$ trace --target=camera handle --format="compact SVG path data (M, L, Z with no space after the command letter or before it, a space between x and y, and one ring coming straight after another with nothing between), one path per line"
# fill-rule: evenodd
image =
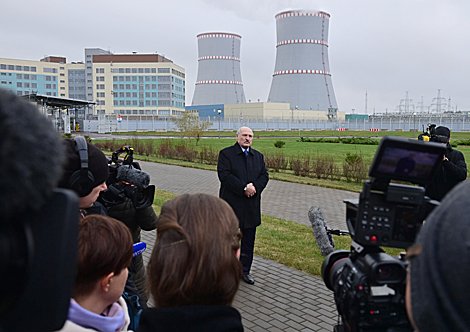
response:
M133 154L134 150L131 146L125 145L127 146L122 146L122 147L113 152L111 160L112 165L113 164L117 164L118 162L118 158L121 153L126 152L126 155L123 160L123 165L132 165L133 161Z

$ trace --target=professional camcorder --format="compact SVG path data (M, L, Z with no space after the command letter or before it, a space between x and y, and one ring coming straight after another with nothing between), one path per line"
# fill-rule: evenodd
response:
M380 247L407 248L413 243L426 217L439 203L426 197L424 186L430 183L432 178L442 161L446 146L441 144L408 140L400 138L383 137L369 171L371 179L365 182L359 200L346 200L346 221L352 241L351 251L340 250L330 253L323 262L321 272L325 285L333 291L338 312L342 319L342 324L335 326L333 331L363 332L413 331L406 314L405 302L406 262L403 257L393 257L385 253ZM401 182L409 182L416 185L406 185Z
M423 133L418 136L419 140L435 142L442 143L447 143L448 141L448 137L441 135L437 135L436 132L436 124L428 124L428 128L423 128Z
M108 188L100 194L98 201L107 207L123 203L127 198L131 200L136 210L143 209L152 205L155 192L155 185L149 185L150 181L149 174L141 170L139 163L133 161L133 155L134 149L129 146L123 146L112 153L112 158L108 160L109 168L109 176L106 182ZM126 153L122 161L119 160L120 153Z

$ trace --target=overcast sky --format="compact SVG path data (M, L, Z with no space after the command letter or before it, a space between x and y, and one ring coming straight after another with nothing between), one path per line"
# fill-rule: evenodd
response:
M470 19L470 0L286 0L189 0L169 1L141 0L125 1L94 0L66 1L62 0L24 1L0 0L0 57L30 60L38 60L45 56L66 56L67 62L84 60L84 48L99 47L118 54L135 52L142 53L160 53L186 69L186 104L191 105L197 71L197 34L208 32L229 32L241 35L241 72L247 101L266 101L269 93L276 56L276 34L275 15L283 11L297 9L325 11L331 15L329 22L329 58L333 84L339 109L347 112L366 113L366 92L368 114L394 111L407 93L418 108L422 99L426 110L437 96L439 88L447 103L451 97L451 108L470 112L470 95L468 91L470 76Z

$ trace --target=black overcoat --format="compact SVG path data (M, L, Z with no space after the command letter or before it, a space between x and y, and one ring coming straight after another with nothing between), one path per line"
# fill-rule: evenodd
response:
M253 228L259 226L261 222L261 213L260 208L261 198L261 194L268 182L269 176L265 164L263 155L259 152L250 147L248 157L246 157L238 143L234 145L226 148L220 151L217 168L219 179L221 183L219 197L227 201L234 211L239 220L240 229L249 228ZM244 195L244 188L248 183L252 183L256 189L256 194L249 198Z

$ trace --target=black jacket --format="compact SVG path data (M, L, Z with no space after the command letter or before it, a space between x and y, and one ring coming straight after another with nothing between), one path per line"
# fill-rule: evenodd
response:
M258 227L261 223L261 213L260 209L261 199L261 194L269 180L269 176L265 164L263 155L250 147L248 157L246 157L238 143L234 145L226 148L220 151L217 168L218 173L218 177L221 183L219 197L227 201L234 211L239 220L240 229ZM252 183L256 189L256 194L249 198L244 195L244 188L248 183Z
M141 315L137 332L152 332L156 331L169 332L239 332L244 331L239 312L232 307L220 305L201 305L199 306L189 306L166 308L150 308L143 311Z
M108 206L108 212L110 216L123 222L131 231L134 243L141 242L141 230L150 231L156 229L158 217L152 207L152 206L137 210L130 199L126 197L123 203ZM133 274L135 284L140 294L140 298L147 302L147 298L146 294L147 290L146 282L147 278L142 255L142 254L133 258L128 270Z
M426 195L435 200L441 201L448 192L458 183L465 180L467 176L467 166L463 154L459 151L453 149L448 143L446 154L448 161L443 161L441 169L437 173L432 183L426 187Z

